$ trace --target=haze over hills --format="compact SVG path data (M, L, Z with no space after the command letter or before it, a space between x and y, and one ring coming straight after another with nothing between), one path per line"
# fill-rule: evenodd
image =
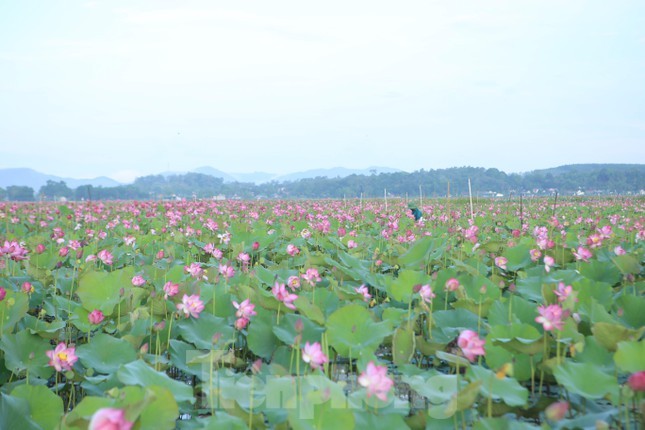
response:
M336 178L343 178L354 174L367 176L373 174L402 172L402 170L393 168L385 167L372 166L365 169L350 169L342 167L338 167L323 169L316 169L293 173L275 177L272 179L279 182L294 181L302 179L319 177Z
M246 174L229 174L208 166L201 167L191 172L167 172L139 177L133 183L121 184L108 178L83 179L63 178L38 172L31 169L0 169L0 199L32 200L34 195L105 199L140 199L154 196L194 197L231 196L239 198L269 197L274 198L318 198L352 196L380 196L385 190L392 195L414 194L422 187L426 195L444 196L449 182L452 195L468 194L467 184L472 179L474 191L497 195L519 191L535 194L551 193L556 190L566 193L589 193L596 194L645 193L645 164L581 164L568 165L522 173L506 173L497 169L478 167L456 167L445 169L424 169L409 173L395 169L380 167L364 169L319 169L279 176L261 172ZM256 179L259 183L239 182L243 177Z
M95 187L114 187L122 184L115 180L104 176L88 179L84 179L61 177L39 172L29 168L6 168L0 170L0 187L5 188L12 185L23 186L27 186L37 190L42 186L46 184L48 180L57 182L62 181L66 183L70 188L75 188L82 185L91 185Z
M208 166L202 166L189 171L165 171L157 174L166 177L191 173L199 173L223 179L225 183L241 182L246 183L260 184L273 181L282 182L318 177L337 178L342 178L352 175L369 175L373 174L403 172L402 170L388 167L369 167L365 169L352 169L340 167L308 170L282 175L264 172L240 173L230 173ZM125 184L104 176L88 179L80 179L56 176L36 171L29 168L7 168L0 170L0 187L5 188L9 186L28 186L37 191L42 186L49 180L56 182L63 181L72 189L82 185L91 185L95 187L111 187Z

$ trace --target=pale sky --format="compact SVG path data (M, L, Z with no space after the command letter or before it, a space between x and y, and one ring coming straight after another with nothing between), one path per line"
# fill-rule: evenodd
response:
M286 173L316 168L386 166L408 171L462 166L495 167L510 173L575 163L645 163L645 1L519 0L320 1L214 0L149 1L0 0L0 168L25 167L65 177L88 178L104 175L123 180L168 170L184 171L207 165L228 172Z

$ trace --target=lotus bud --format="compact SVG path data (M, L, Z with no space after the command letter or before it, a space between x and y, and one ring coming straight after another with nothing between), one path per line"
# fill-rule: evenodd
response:
M563 419L568 411L569 407L569 403L565 401L556 402L551 404L546 408L545 413L546 418L552 421L559 421Z

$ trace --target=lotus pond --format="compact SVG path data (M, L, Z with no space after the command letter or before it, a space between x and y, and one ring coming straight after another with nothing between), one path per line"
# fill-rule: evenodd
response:
M645 198L585 199L481 200L471 209L467 200L447 199L418 202L424 218L415 222L406 201L209 201L30 204L0 203L0 429L149 429L254 428L293 429L556 428L635 428L642 421L645 386L645 285L643 267L645 244Z

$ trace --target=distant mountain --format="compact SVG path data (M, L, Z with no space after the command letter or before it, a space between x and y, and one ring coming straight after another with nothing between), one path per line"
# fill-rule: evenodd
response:
M343 178L354 174L359 175L369 176L373 174L388 173L394 173L403 172L403 170L386 167L372 166L365 169L351 169L340 167L325 169L316 169L293 173L276 177L273 179L279 182L287 182L296 181L301 179L321 177L332 178Z
M204 166L192 170L192 172L199 173L212 176L214 177L221 178L226 182L235 182L236 178L230 174L227 173L209 166Z
M73 188L83 185L91 185L95 187L113 187L121 185L121 183L105 176L89 179L79 179L62 177L46 174L27 168L8 168L4 169L0 169L0 187L4 188L15 185L22 186L28 186L37 191L50 180L57 182L62 181L66 183L68 187Z
M582 173L586 172L599 171L603 169L614 169L627 170L632 169L643 170L643 164L575 164L571 165L564 165L552 168L536 170L527 173L545 175L550 173L555 176L571 173Z
M402 172L401 170L387 167L369 167L365 169L351 169L339 167L324 169L315 169L282 175L278 175L265 172L241 173L227 173L215 168L207 166L203 166L192 170L192 172L204 174L224 179L225 183L239 182L248 183L253 183L257 185L272 181L283 182L290 182L308 178L324 177L327 178L343 178L354 174L368 176L373 174Z
M269 182L278 176L275 174L264 172L254 172L252 173L232 173L229 175L233 176L238 182L240 182L259 184Z

